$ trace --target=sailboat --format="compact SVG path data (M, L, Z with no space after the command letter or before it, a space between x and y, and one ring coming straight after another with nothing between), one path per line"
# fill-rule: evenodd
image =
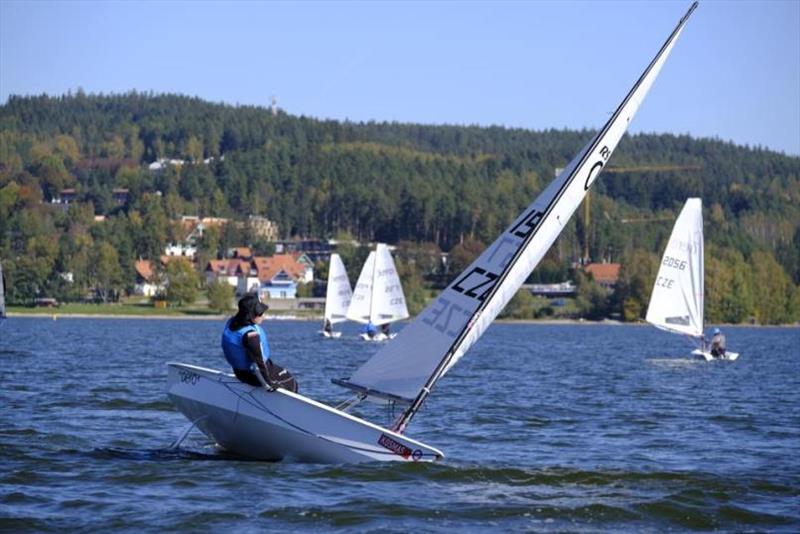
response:
M714 357L706 346L704 336L704 246L702 208L701 198L688 198L677 219L664 253L654 285L646 317L646 321L661 329L669 332L688 336L698 345L692 354L709 362L715 359L736 360L738 353L726 352L722 358Z
M401 283L393 260L387 245L379 243L374 251L371 251L361 270L347 313L347 319L366 325L372 324L374 328L384 326L387 330L390 323L407 318L409 315ZM388 334L382 331L378 331L370 335L367 331L361 333L362 339L370 341L382 341L396 337L396 333Z
M347 320L346 313L352 297L352 291L345 267L339 254L333 253L330 258L329 271L328 275L323 326L321 333L325 338L340 338L341 332L332 330L332 326L337 323Z
M267 459L291 458L319 462L403 461L436 461L444 458L442 451L406 435L407 427L441 378L475 343L524 282L562 230L609 159L658 74L696 5L695 1L605 125L560 174L465 271L455 278L439 297L402 330L392 343L384 345L349 377L332 381L353 391L355 395L334 408L304 396L281 389L270 391L241 383L231 374L181 363L169 363L168 397L195 426L225 449L249 457ZM383 427L350 414L349 409L366 399L403 409L393 424Z

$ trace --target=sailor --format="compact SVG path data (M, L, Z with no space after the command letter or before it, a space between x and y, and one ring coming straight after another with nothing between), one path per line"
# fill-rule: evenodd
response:
M271 390L280 387L297 392L297 383L290 373L270 360L270 351L266 333L261 326L264 320L264 314L267 310L268 306L260 302L257 295L250 293L241 298L238 304L238 312L226 324L222 335L221 344L226 359L231 366L235 375L239 380L252 386L261 387L261 383L255 373L259 372L264 381Z
M381 327L380 329L382 334L388 339L390 336L390 323L384 323Z
M714 328L713 333L711 340L711 347L710 351L712 356L716 358L721 358L725 356L726 348L726 338L721 332L719 328Z
M378 330L375 324L370 320L363 328L363 333L364 333L371 339L375 337L378 332Z
M324 320L323 329L324 332L328 334L332 334L332 325L330 319L326 317Z

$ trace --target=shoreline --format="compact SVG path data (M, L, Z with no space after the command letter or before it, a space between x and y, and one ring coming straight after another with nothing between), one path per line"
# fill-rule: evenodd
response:
M186 320L195 321L199 320L220 321L227 319L230 315L151 315L117 314L63 313L44 312L19 313L12 312L7 315L8 318L31 318L56 320L61 319L110 319L175 320ZM610 319L598 321L593 321L581 319L495 319L493 323L508 324L533 325L627 326L652 326L643 321L635 322L624 322ZM722 327L736 327L755 328L762 327L785 328L800 328L800 323L773 325L750 324L714 323ZM321 321L324 317L285 315L267 315L266 320L271 321L282 321L286 320L305 321Z

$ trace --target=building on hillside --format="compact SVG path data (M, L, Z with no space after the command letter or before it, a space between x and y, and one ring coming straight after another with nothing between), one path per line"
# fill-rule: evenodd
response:
M252 228L255 235L263 238L268 241L277 241L279 236L277 223L264 217L251 215L248 219L248 223Z
M613 290L619 277L620 268L620 264L616 263L589 263L583 267L584 272L592 275L593 279L602 287L608 290Z
M190 258L194 258L197 252L197 247L205 232L209 227L221 226L227 223L228 219L210 217L200 218L196 216L182 216L179 222L183 237L178 242L168 244L165 250L166 256L182 256Z
M219 282L225 282L233 287L238 289L240 275L249 276L251 268L249 259L245 259L231 258L232 259L210 260L205 269L206 283Z
M232 250L237 256L232 258L208 261L205 270L206 282L223 281L236 288L236 295L241 296L249 292L258 292L263 299L292 299L296 298L298 283L305 283L313 280L313 267L308 259L300 255L281 254L268 257L253 257L248 247L238 247Z
M139 260L135 262L136 280L134 287L134 294L149 297L153 296L164 289L163 285L159 283L154 271L152 264L149 260Z
M303 255L283 254L276 254L270 257L257 257L252 260L255 265L260 283L260 291L263 297L277 299L292 299L296 298L297 287L298 283L305 283L313 280L313 266L309 267L310 261L306 257L303 262L297 260Z
M113 188L112 191L112 197L116 206L123 206L127 205L129 198L129 190L126 188Z
M331 241L321 240L302 239L298 240L280 240L275 242L275 252L281 254L304 254L312 263L318 261L329 261L331 253L336 249L334 245Z
M570 280L565 282L552 284L523 284L522 289L528 289L532 295L550 298L561 297L570 297L576 295L576 287Z
M69 205L77 200L77 194L74 188L66 188L68 189L63 189L60 193L52 198L51 203L56 204Z
M176 256L179 257L186 257L192 259L195 257L197 251L197 247L184 242L179 243L171 243L166 246L165 251L165 255L172 257Z
M253 258L253 253L251 247L233 247L227 250L227 255L231 258L243 260L249 260Z

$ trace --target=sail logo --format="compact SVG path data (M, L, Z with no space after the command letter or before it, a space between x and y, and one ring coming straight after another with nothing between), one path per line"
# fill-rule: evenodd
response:
M590 169L584 186L584 190L588 190L591 185L601 171L605 161L607 161L611 154L611 150L607 146L603 146L598 155L602 158L602 161L597 161Z
M403 457L407 459L413 454L412 450L401 443L382 433L378 440L378 444L394 453Z
M453 290L460 293L483 302L494 286L498 278L497 274L485 270L479 267L475 267L470 271L460 280L452 286ZM478 289L483 291L477 294Z
M679 317L669 317L665 318L664 322L668 324L672 324L686 326L690 326L690 318L687 316L683 316Z

